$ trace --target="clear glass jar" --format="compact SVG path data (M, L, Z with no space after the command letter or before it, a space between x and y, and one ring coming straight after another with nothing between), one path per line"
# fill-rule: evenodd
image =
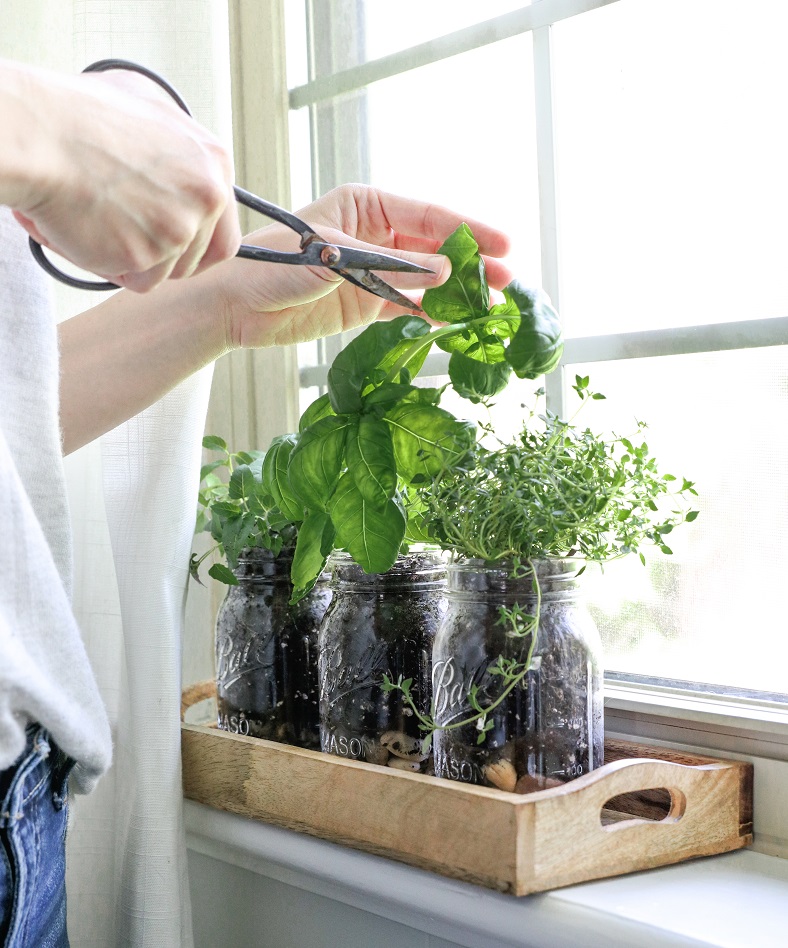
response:
M216 653L218 726L224 730L316 749L320 748L317 664L317 639L319 627L331 596L325 575L309 595L292 607L289 603L293 588L290 581L291 551L274 556L269 550L251 549L241 554L235 573L239 585L230 587L218 613L216 625Z
M385 692L382 687L384 674L394 681L411 679L410 693L420 713L429 713L431 698L430 676L432 641L445 611L445 566L440 555L415 553L400 556L390 571L382 574L367 574L345 554L334 555L329 562L332 573L332 601L326 613L319 637L320 728L323 752L403 769L426 771L431 763L422 752L422 737L417 718L399 691Z
M528 793L561 783L603 765L603 677L600 640L594 621L579 598L577 575L583 563L572 559L548 559L534 563L541 599L538 631L529 669L512 691L486 717L493 724L481 743L478 722L434 733L435 774L441 777ZM436 723L444 729L475 715L468 695L472 684L477 686L476 700L485 709L502 697L505 686L502 676L489 672L500 657L526 662L532 638L511 635L512 621L503 617L500 610L519 606L524 615L535 616L538 602L532 575L513 579L508 564L489 566L478 560L466 560L449 567L447 596L448 610L434 642L432 677Z

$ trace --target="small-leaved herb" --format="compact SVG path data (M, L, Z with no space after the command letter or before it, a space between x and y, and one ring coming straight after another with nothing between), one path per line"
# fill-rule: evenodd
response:
M260 548L269 550L276 556L284 548L293 548L296 539L297 522L283 513L268 490L263 485L262 471L266 456L265 452L255 451L230 453L225 441L215 434L203 438L203 447L220 455L218 459L206 463L201 470L195 533L208 531L215 542L214 546L199 558L193 553L190 563L190 575L200 583L199 568L204 561L218 553L227 563L215 562L207 572L212 578L229 585L237 585L237 580L233 571L237 565L239 556L245 549Z

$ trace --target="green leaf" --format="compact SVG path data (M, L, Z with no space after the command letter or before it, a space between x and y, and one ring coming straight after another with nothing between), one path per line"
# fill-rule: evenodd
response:
M688 522L692 522L697 519L698 515L699 515L699 511L691 510L686 514L685 519Z
M380 509L366 501L356 485L352 475L344 473L330 504L331 519L336 530L335 544L347 551L367 573L383 573L390 569L396 560L405 531L406 521L403 511L395 501L390 500Z
M291 568L291 580L294 588L291 602L295 602L311 590L324 568L328 557L332 551L335 531L329 515L324 512L311 512L300 526Z
M225 565L217 563L211 566L211 567L208 571L208 575L217 580L227 585L238 585L238 580L230 569Z
M358 488L366 500L372 504L381 507L394 496L397 484L397 469L390 430L387 423L373 415L362 415L357 426L349 430L346 450L347 466Z
M262 472L262 480L264 489L272 496L276 505L284 515L293 522L297 523L303 520L304 514L303 506L296 496L290 485L288 478L288 465L290 457L296 442L296 435L289 434L277 437L271 443L264 460Z
M506 351L506 358L518 377L532 379L555 370L563 351L561 329L557 314L550 305L545 294L531 291L514 281L504 289L504 295L516 305L521 314L520 324Z
M316 422L324 418L336 414L331 406L329 395L326 393L313 401L304 412L299 421L299 432L302 432Z
M243 464L236 467L230 478L229 485L229 497L232 499L246 499L255 493L257 486L260 482L260 476L255 474L248 464Z
M211 473L217 468L227 465L227 459L220 459L203 465L200 470L200 480L201 482Z
M451 259L452 273L448 280L439 287L427 290L423 296L422 308L432 318L441 322L456 322L487 313L490 301L484 263L479 253L478 245L466 223L461 225L443 244L438 251Z
M336 487L340 475L345 465L345 452L348 433L357 423L355 419L344 415L332 415L321 419L302 432L290 457L288 471L289 484L305 507L327 511L327 504Z
M218 450L226 452L227 450L227 443L221 437L214 435L208 435L203 438L202 443L203 448L210 450Z
M451 356L449 363L449 374L453 388L460 396L468 399L473 403L477 403L484 398L496 395L506 387L512 370L509 364L501 361L491 364L479 361L456 350Z
M371 390L368 394L363 397L363 406L364 410L380 406L386 408L390 407L394 402L398 402L405 398L415 390L415 386L397 383L384 383L379 386Z
M419 317L406 315L387 322L372 323L337 355L328 373L328 384L331 407L338 415L358 412L362 407L361 395L383 359L390 356L392 349L400 343L419 339L430 331L430 324Z
M407 402L396 407L385 415L385 420L390 426L398 473L407 482L411 482L421 474L421 480L434 478L472 447L475 439L475 428L468 423L459 421L448 412L434 405Z

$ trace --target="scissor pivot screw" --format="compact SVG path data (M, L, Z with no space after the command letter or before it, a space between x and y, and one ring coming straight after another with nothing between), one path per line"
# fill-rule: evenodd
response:
M327 244L322 250L320 254L320 258L323 264L327 266L332 266L337 264L341 257L341 253L338 248Z

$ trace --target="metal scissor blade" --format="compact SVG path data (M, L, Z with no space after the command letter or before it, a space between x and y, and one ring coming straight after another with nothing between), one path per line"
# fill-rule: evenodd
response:
M416 312L423 312L420 306L399 292L374 274L365 270L353 269L332 269L350 282L390 302Z
M339 251L340 257L332 266L355 270L361 268L368 270L377 270L416 273L423 273L434 274L433 270L391 255L339 245L331 245L332 249Z

